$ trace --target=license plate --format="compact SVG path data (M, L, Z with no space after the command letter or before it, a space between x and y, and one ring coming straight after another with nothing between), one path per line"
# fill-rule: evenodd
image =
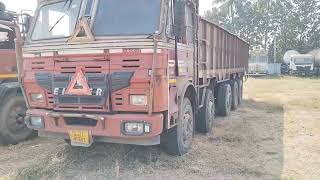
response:
M89 131L85 130L73 130L69 132L69 134L70 140L72 145L79 146L90 146L91 144L91 139L92 139L90 134Z

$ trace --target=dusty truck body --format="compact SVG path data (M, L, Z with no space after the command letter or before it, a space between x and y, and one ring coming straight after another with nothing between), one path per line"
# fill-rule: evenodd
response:
M242 98L242 79L248 66L249 44L218 26L197 16L199 1L153 0L111 0L107 1L75 0L72 1L50 1L41 3L38 8L35 22L23 47L23 69L21 78L29 109L25 120L29 127L39 131L39 136L60 137L75 146L89 146L96 141L143 145L161 145L168 153L181 155L188 152L191 147L194 130L204 133L210 132L214 123L215 113L225 116L229 114L231 109L236 109Z
M21 39L21 34L20 29L16 21L16 17L14 13L5 11L5 7L3 3L0 2L0 144L15 144L26 139L31 135L32 135L32 131L24 124L24 118L27 110L20 86L18 82L17 69L16 52L15 43L15 39Z

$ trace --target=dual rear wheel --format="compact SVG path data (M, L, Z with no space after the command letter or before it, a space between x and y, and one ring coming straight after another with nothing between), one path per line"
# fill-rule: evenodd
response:
M239 105L242 103L243 99L243 82L242 78L237 78L233 80L231 80L227 83L225 83L221 84L218 88L217 109L217 114L221 116L229 116L231 111L233 110L237 110Z

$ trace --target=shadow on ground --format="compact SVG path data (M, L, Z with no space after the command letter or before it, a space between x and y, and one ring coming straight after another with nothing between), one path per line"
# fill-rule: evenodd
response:
M278 179L281 175L283 167L283 127L284 111L282 107L278 105L246 100L238 111L233 113L230 117L224 118L217 118L216 125L213 133L206 135L196 134L192 152L182 157L178 157L170 156L162 152L158 146L149 147L109 144L97 144L90 148L73 148L61 142L57 144L56 148L43 158L39 158L36 163L26 167L20 168L17 175L17 179L152 179L183 179L187 178L192 179Z

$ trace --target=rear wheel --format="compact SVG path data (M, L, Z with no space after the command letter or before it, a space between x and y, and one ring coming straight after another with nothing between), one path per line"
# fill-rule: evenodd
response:
M164 150L169 154L174 155L178 155L180 156L185 154L189 152L191 148L194 130L194 118L193 109L190 101L188 98L184 98L183 102L182 103L182 108L180 111L180 116L178 121L177 126L171 129L166 132L164 132L161 138L161 145Z
M239 105L242 104L243 100L243 78L238 78L236 79L238 83L239 89L238 101Z
M215 104L214 95L212 91L210 89L206 91L206 98L205 105L202 109L199 115L199 119L197 121L197 130L201 133L210 133L213 127L215 116Z
M232 104L231 108L232 110L236 110L238 109L239 101L239 89L238 82L236 80L232 80L230 84L231 84L232 94L232 102L231 106Z
M230 115L232 100L232 90L230 84L226 83L222 83L218 88L217 105L217 114L222 116L226 116Z
M23 97L21 96L9 95L9 96L5 98L3 102L5 102L0 109L0 134L1 142L4 144L16 144L27 139L28 138L33 134L32 130L28 129L24 122L24 116L25 118L27 108Z

